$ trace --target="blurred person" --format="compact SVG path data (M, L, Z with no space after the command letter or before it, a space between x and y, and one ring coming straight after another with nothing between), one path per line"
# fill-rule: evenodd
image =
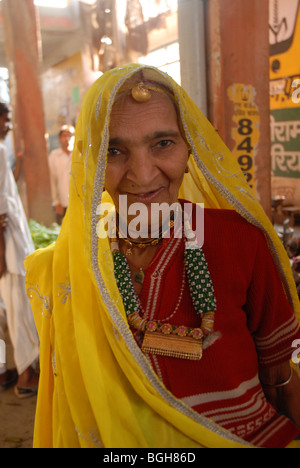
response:
M52 202L55 212L55 217L57 224L61 224L66 212L69 202L69 189L71 166L71 160L74 131L72 126L65 125L61 127L59 134L59 139L60 147L52 151L49 156L50 181L51 185Z
M16 182L18 181L21 173L23 161L23 152L20 151L16 153L13 164L10 161L12 171L13 171L14 178ZM3 323L6 323L5 312L5 305L0 296L0 320L3 320ZM5 135L3 131L2 137L1 135L0 142L4 137L5 139L6 133ZM8 121L7 129L7 133L10 129L9 124L10 121Z
M0 141L0 294L4 304L0 304L0 338L2 345L5 340L5 330L7 326L13 349L14 359L17 369L7 369L3 356L0 365L0 392L4 391L16 383L15 392L19 398L29 397L37 393L38 377L34 369L39 353L39 341L30 305L25 290L25 271L23 263L26 256L34 250L33 244L23 208L12 172L8 162L5 145ZM9 130L9 109L6 104L0 102L0 139L4 140Z
M178 448L215 447L286 447L296 443L300 422L300 380L290 364L293 340L300 338L298 318L300 306L287 255L271 223L247 183L238 163L207 120L182 88L167 75L153 67L131 64L105 72L86 94L78 121L72 161L72 181L70 185L70 202L62 228L56 243L31 255L26 261L27 288L41 339L41 373L34 438L34 447ZM172 208L172 217L158 216L155 227L151 211L158 206ZM104 236L101 230L101 211L110 228ZM198 215L199 203L204 203L203 221ZM138 224L133 213L145 212ZM133 228L144 221L143 229Z
M15 157L15 161L13 169L13 172L14 178L16 182L19 180L22 168L23 160L23 153L24 152L20 151L16 153Z

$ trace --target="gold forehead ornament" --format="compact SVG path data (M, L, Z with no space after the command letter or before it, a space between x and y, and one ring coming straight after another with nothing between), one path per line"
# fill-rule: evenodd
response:
M120 93L128 91L130 91L132 98L137 102L143 103L147 102L151 99L152 95L151 96L151 91L153 91L165 94L169 96L173 101L174 99L174 95L173 95L171 90L164 89L158 86L154 86L150 84L144 82L140 82L132 86L121 88L118 92Z
M151 93L149 89L142 83L137 83L132 89L131 94L135 101L140 102L148 102L151 98Z

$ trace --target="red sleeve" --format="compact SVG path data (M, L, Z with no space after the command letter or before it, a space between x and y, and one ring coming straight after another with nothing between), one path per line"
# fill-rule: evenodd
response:
M245 308L248 318L248 327L253 336L256 347L260 365L265 366L272 366L277 365L290 359L293 351L292 344L295 339L300 338L299 324L290 305L283 288L279 274L267 245L266 239L262 233L258 232L256 255L253 268L252 280L248 290L247 301Z

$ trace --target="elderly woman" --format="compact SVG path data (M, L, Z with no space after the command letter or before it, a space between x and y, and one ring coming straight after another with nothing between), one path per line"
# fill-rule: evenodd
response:
M269 221L255 198L233 158L214 130L182 89L169 77L154 68L133 64L106 72L87 92L78 123L73 157L69 209L56 244L47 249L38 251L27 259L27 289L34 311L41 342L41 372L35 430L35 447L190 447L284 447L292 445L299 432L300 418L299 402L300 388L298 376L290 366L293 341L300 337L298 324L299 304L287 257ZM169 208L160 210L154 220L153 207Z

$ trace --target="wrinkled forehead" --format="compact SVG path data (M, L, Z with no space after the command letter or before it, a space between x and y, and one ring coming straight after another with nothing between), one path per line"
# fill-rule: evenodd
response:
M181 121L179 108L172 88L166 78L155 70L146 68L136 73L126 80L119 89L116 95L112 109L111 119L113 119L120 111L122 108L123 114L127 109L129 113L134 108L136 109L137 113L142 114L149 106L156 107L159 113L159 106L163 107L172 106L176 113L178 126L183 137L185 138L185 134Z
M165 78L154 70L150 69L144 69L134 74L126 80L118 91L115 98L115 103L119 100L124 96L128 95L136 102L144 103L149 101L152 95L156 94L160 94L168 97L173 103L177 108L174 92Z
M150 100L144 103L137 102L129 95L123 95L114 105L110 115L109 134L110 140L122 136L125 138L135 135L137 140L142 139L143 135L149 135L155 132L161 132L166 129L176 131L181 133L178 122L178 117L174 105L168 97L162 94L157 93L153 93Z
M159 114L162 110L167 109L172 112L176 112L176 107L173 101L169 97L164 94L155 91L151 91L151 97L145 102L139 102L135 100L132 96L130 92L123 92L119 94L113 105L110 117L110 121L118 119L120 115L126 116L126 113L130 114L134 113L141 117L144 113L148 113L151 109L155 117L155 112Z

